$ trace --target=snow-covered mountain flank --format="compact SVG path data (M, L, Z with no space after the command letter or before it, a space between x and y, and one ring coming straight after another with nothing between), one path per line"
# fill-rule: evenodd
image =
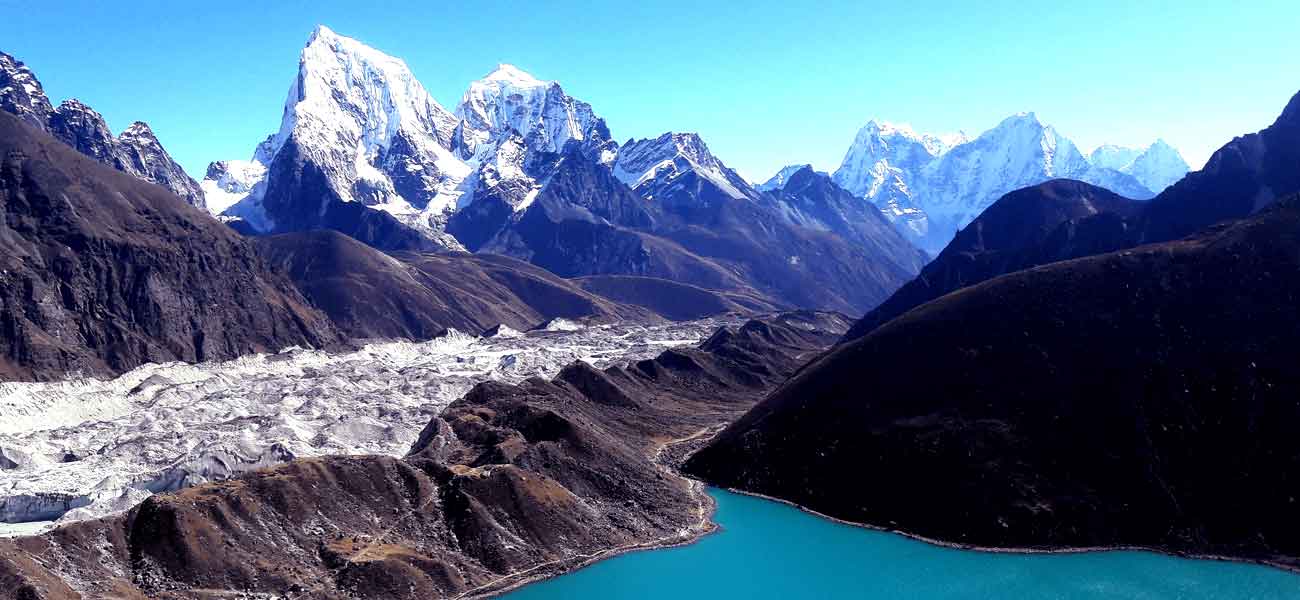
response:
M471 83L454 113L461 121L454 139L456 150L461 157L468 160L493 149L484 147L516 133L520 134L529 149L540 152L560 153L571 140L593 148L604 146L609 142L609 132L603 120L595 115L590 105L567 95L557 82L540 80L512 65L502 64L482 79Z
M210 165L203 186L216 199L212 207L227 216L243 219L255 230L266 233L336 225L345 220L356 221L357 211L338 211L338 204L357 203L375 211L365 217L385 231L401 228L396 221L427 234L431 245L455 245L439 234L447 212L455 206L459 185L471 169L450 150L451 140L458 123L456 117L433 100L403 62L322 27L315 29L301 53L297 72L286 98L280 129L257 146L250 161L223 161ZM390 232L387 239L373 238L377 245L398 244Z
M937 254L957 230L970 222L995 200L1010 191L1057 178L1075 179L1098 185L1134 199L1147 199L1187 172L1187 166L1170 146L1159 141L1144 152L1117 148L1098 149L1089 159L1072 142L1028 112L1008 117L993 128L972 139L961 133L944 136L918 133L908 126L871 121L859 131L834 176L835 181L856 195L872 202L924 249Z
M756 195L747 182L713 155L701 138L695 133L666 133L654 139L630 140L620 148L614 171L615 176L647 199L670 203L681 191L689 194L682 180L683 176L692 175L702 179L715 187L718 192L730 198L739 199Z

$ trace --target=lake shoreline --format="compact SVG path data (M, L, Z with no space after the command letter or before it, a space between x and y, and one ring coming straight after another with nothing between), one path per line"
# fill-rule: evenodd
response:
M1300 567L1262 560L1207 554L1195 554L1142 546L1115 546L1040 548L988 547L929 538L915 533L836 518L788 500L740 489L712 485L679 469L681 463L694 451L705 445L725 428L725 423L701 430L690 436L667 442L658 448L652 458L667 474L685 480L691 488L691 493L700 503L702 520L680 538L672 540L661 539L645 543L602 551L592 556L576 557L551 564L535 566L537 573L517 573L453 598L469 600L502 596L526 586L569 574L603 561L632 553L690 546L723 529L714 519L718 503L705 491L710 487L736 494L786 505L802 512L837 524L895 535L941 548L995 554L1028 555L1062 555L1130 551L1145 552L1177 558L1265 566L1300 576ZM524 577L506 583L516 577Z
M1210 554L1198 554L1160 548L1133 545L1097 546L1084 547L1078 546L1030 548L1020 547L990 547L936 539L901 530L837 518L788 500L742 489L714 486L728 492L775 502L795 508L805 513L843 525L892 534L938 547L995 554L1048 555L1077 554L1131 551L1152 553L1176 558L1258 565L1277 569L1300 576L1300 565L1291 565L1266 560ZM694 480L694 476L682 475Z
M656 449L650 458L665 474L683 480L689 488L690 495L698 502L699 520L690 528L672 539L660 539L638 544L605 550L589 556L575 557L533 567L518 573L507 575L495 581L453 597L456 600L475 600L483 598L498 597L526 586L571 573L605 560L632 553L689 546L697 543L708 536L721 530L721 526L714 521L718 503L707 493L708 484L693 477L688 476L677 468L686 455L705 444L726 427L727 423L720 423L700 430L689 436L665 442Z

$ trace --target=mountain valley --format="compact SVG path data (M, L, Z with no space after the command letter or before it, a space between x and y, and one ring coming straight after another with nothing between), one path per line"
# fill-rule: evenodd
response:
M1224 121L1180 87L1178 101L1207 114L1181 132L1151 114L1176 109L1114 81L1088 80L1089 92L1005 76L922 98L896 70L926 57L894 57L827 86L796 87L801 69L781 65L823 42L816 35L740 70L722 59L674 59L677 50L710 51L682 22L648 64L625 53L628 29L608 30L593 7L563 14L582 35L550 35L529 66L565 72L565 86L504 62L467 84L481 59L520 55L509 11L490 11L496 40L445 47L474 28L449 13L434 28L402 13L344 24L412 62L335 31L300 13L293 32L250 27L238 51L201 35L165 52L124 35L103 53L148 52L150 68L199 59L204 72L153 103L114 101L159 75L106 68L88 57L54 60L47 42L18 44L49 87L20 59L0 51L0 598L489 598L629 552L689 545L733 522L767 529L727 539L731 554L676 553L676 563L733 561L752 581L699 584L649 558L625 581L527 588L542 597L635 595L638 580L667 579L682 597L863 595L866 576L886 595L980 598L1026 590L1062 598L1188 596L1274 597L1300 570L1296 469L1300 466L1300 353L1300 93L1267 125L1210 151ZM816 121L848 134L867 110L912 110L933 123L974 121L1047 98L1051 115L1071 106L1089 116L1057 122L1084 130L1076 140L1155 140L1135 146L1080 146L1031 112L1015 113L978 135L929 133L875 119L859 129L834 170L818 170L841 142L766 149ZM727 506L777 507L783 501L825 521L722 520ZM1107 552L1052 575L1047 562L998 553ZM1254 563L1229 572L1166 556L1163 571L1143 572L1149 553ZM654 93L677 86L722 111L685 113ZM552 55L599 38L601 51L558 70ZM1098 121L1108 95L1118 88L1133 115ZM925 75L962 82L957 55ZM89 81L88 102L57 94ZM251 104L272 108L274 121L254 122ZM150 120L110 129L146 106ZM181 166L208 167L197 182ZM978 578L948 567L977 564ZM251 113L238 124L226 103ZM772 570L787 555L807 562Z

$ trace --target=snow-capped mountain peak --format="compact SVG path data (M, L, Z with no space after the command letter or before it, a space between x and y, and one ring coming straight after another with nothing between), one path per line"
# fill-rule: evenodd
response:
M22 62L7 54L0 52L0 110L14 114L29 124L43 130L46 128L46 122L53 111L51 104L35 74Z
M886 121L879 121L872 118L862 129L877 136L882 136L886 137L898 135L909 138L918 139L920 137L915 131L910 124L904 123L894 123Z
M258 183L291 139L294 152L319 167L331 191L343 202L359 202L391 214L411 226L437 237L446 213L457 205L460 184L472 169L450 151L450 143L458 122L454 115L438 104L418 81L405 62L321 25L312 32L300 55L297 74L287 94L280 130L255 149L251 164L241 161L214 162L202 186L220 200L213 203L215 210L234 200L225 214L242 218L258 229L272 229L280 219L268 214L261 201L267 187ZM324 213L328 198L318 196L300 200L319 203L318 207L295 206L296 211Z
M806 168L811 169L811 165L807 164L786 165L765 182L754 187L760 191L768 191L783 188L789 180L792 175Z
M722 193L732 198L744 198L753 193L747 182L715 157L701 138L696 133L674 133L670 132L653 139L630 140L619 149L614 168L614 176L649 198L657 194L645 191L652 188L660 189L675 182L681 177L689 173L693 173L717 187Z
M481 158L485 148L490 150L492 142L508 136L512 130L519 132L530 149L543 152L560 153L568 142L575 141L594 147L605 144L609 137L604 121L595 115L590 105L567 95L558 83L539 79L511 64L501 64L485 77L470 84L455 112L461 123L454 142L458 155L465 159Z
M499 63L496 69L483 78L484 81L493 81L506 83L515 87L537 87L547 85L554 82L548 82L538 79L529 73L511 64L505 63Z
M1120 170L1130 165L1133 161L1142 151L1141 149L1110 144L1104 144L1094 149L1089 155L1090 162L1099 167Z
M1154 194L1135 175L1108 164L1095 165L1067 138L1032 112L1021 112L1005 118L995 126L972 140L960 133L947 136L919 134L909 126L872 120L859 131L833 178L841 187L874 203L928 251L934 253L947 244L953 232L970 221L1004 193L1053 178L1077 178L1134 198L1147 198ZM1117 151L1105 150L1094 154L1114 163L1122 159Z
M300 136L310 134L356 133L368 151L389 147L400 130L426 138L445 148L457 123L455 117L432 98L401 59L387 55L356 40L339 35L322 25L313 32L300 57L299 72L287 99L279 138L283 140L296 131ZM303 118L332 131L321 131L321 127L302 127L299 122Z
M901 219L919 218L924 215L909 200L913 177L921 168L966 139L964 132L942 136L917 133L911 126L872 119L860 129L833 178L836 183L853 194L871 201L887 213ZM924 235L925 225L921 220L909 224L915 235Z
M213 215L220 215L232 206L249 195L255 186L265 178L266 164L260 161L228 160L210 163L205 177L200 184L205 197L207 208Z
M1157 193L1182 178L1190 169L1177 150L1162 139L1158 139L1145 148L1135 148L1108 144L1097 147L1088 157L1093 165L1131 175L1147 188Z
M955 146L970 140L966 133L962 131L940 134L919 133L909 123L897 123L872 119L859 131L858 140L867 143L877 142L881 140L905 140L918 143L923 147L933 156L942 155Z
M924 208L931 218L941 216L952 223L952 230L963 226L999 197L1009 191L1049 179L1061 177L1083 177L1091 166L1071 141L1063 137L1052 126L1043 124L1033 112L1023 112L1006 118L996 126L970 142L959 146L924 167L921 176L926 182L925 187L937 190L928 196Z
M1158 193L1179 180L1186 175L1190 168L1178 151L1162 139L1158 139L1134 159L1131 165L1121 171L1131 174L1148 188Z

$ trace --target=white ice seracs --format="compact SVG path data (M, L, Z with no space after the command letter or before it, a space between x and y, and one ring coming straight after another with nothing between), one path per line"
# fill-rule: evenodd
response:
M301 457L329 454L404 454L430 419L477 383L487 380L517 382L532 376L551 377L566 365L581 359L597 367L654 357L667 346L696 343L730 320L707 320L650 327L629 324L588 326L557 318L536 332L521 333L502 326L489 338L453 333L424 343L400 342L376 343L347 354L298 349L197 365L178 363L144 365L112 380L80 379L50 383L0 383L0 478L0 535L15 530L4 523L80 519L127 509L151 493L174 489Z

